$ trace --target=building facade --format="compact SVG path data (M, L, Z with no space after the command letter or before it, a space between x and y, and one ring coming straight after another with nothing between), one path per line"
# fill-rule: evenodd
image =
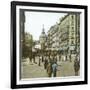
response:
M20 20L20 24L19 22L20 28L20 52L22 52L22 54L20 54L20 57L26 56L25 55L24 51L25 52L24 50L26 49L24 49L25 45L25 11L24 10L20 10L20 16L19 14Z
M48 38L47 43L48 41L48 46L49 48L53 48L58 49L60 53L63 58L61 59L65 60L69 60L74 59L74 56L78 53L79 55L80 51L80 13L71 13L69 14L68 14L61 18L59 23L56 24L52 26L48 32Z
M59 28L58 23L56 24L50 28L50 29L47 34L48 38L47 39L48 44L48 48L55 49L59 47L59 41L58 32Z
M65 60L69 60L74 59L76 54L79 53L80 49L79 51L80 47L80 14L78 13L72 13L74 14L69 14L65 16L65 17L61 19L59 27L60 36L59 37L60 39L59 44L60 42L60 47L62 51L62 53L65 58Z

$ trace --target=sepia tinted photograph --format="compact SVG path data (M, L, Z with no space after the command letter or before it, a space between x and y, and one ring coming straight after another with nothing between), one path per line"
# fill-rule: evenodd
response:
M87 6L75 5L57 4L28 2L19 2L13 1L11 4L11 37L12 35L11 42L11 49L12 47L11 54L11 88L23 88L38 87L59 86L68 85L87 84Z
M24 9L20 10L20 26L21 36L20 40L21 46L21 68L21 79L30 78L41 78L50 77L48 78L55 77L62 77L75 76L79 76L80 74L80 13L68 12L49 12L29 10L22 10Z

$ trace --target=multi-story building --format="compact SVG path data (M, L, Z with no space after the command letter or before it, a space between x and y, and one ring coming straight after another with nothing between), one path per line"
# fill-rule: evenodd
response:
M69 27L69 22L68 24L69 18L66 18L69 16L67 15L65 16L60 20L59 27L59 48L61 49L59 49L62 53L63 54L67 54L68 45L68 41Z
M72 55L74 55L79 52L76 52L80 50L79 49L78 47L80 46L80 14L78 13L72 13L74 14L69 14L62 18L59 25L59 29L60 35L59 36L60 40L59 38L60 42L59 40L61 51L62 49L62 53L65 58L65 60L70 59L71 60Z
M20 12L20 16L19 14L20 20L20 44L21 42L20 47L20 52L22 52L22 54L20 54L20 57L26 56L24 55L25 49L24 50L25 44L25 11L21 9Z
M59 50L61 54L62 57L64 57L63 59L67 60L71 60L71 57L75 55L77 53L79 53L80 49L80 13L70 13L66 15L60 19L60 22L52 26L48 32L48 38L47 40L49 49L50 48L54 48Z
M20 12L20 32L21 36L20 34L21 38L20 36L22 42L24 42L25 36L25 11L21 9Z
M52 26L48 32L48 39L47 37L48 48L50 48L55 49L59 47L59 44L58 39L59 41L58 34L58 30L59 26L58 28L58 22L56 25Z

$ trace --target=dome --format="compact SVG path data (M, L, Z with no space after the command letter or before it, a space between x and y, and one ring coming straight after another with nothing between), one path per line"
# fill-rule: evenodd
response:
M45 29L44 30L44 26L43 24L42 34L41 32L40 38L46 38Z
M46 34L45 33L41 33L40 38L46 38Z
M45 32L44 25L40 36L40 42L45 42L47 37L45 33Z

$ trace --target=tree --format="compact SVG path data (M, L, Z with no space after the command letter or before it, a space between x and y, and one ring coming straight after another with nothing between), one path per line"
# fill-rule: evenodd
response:
M26 58L27 57L31 57L32 55L32 49L33 43L33 39L32 35L26 32L25 35L25 36L22 49L22 57Z

